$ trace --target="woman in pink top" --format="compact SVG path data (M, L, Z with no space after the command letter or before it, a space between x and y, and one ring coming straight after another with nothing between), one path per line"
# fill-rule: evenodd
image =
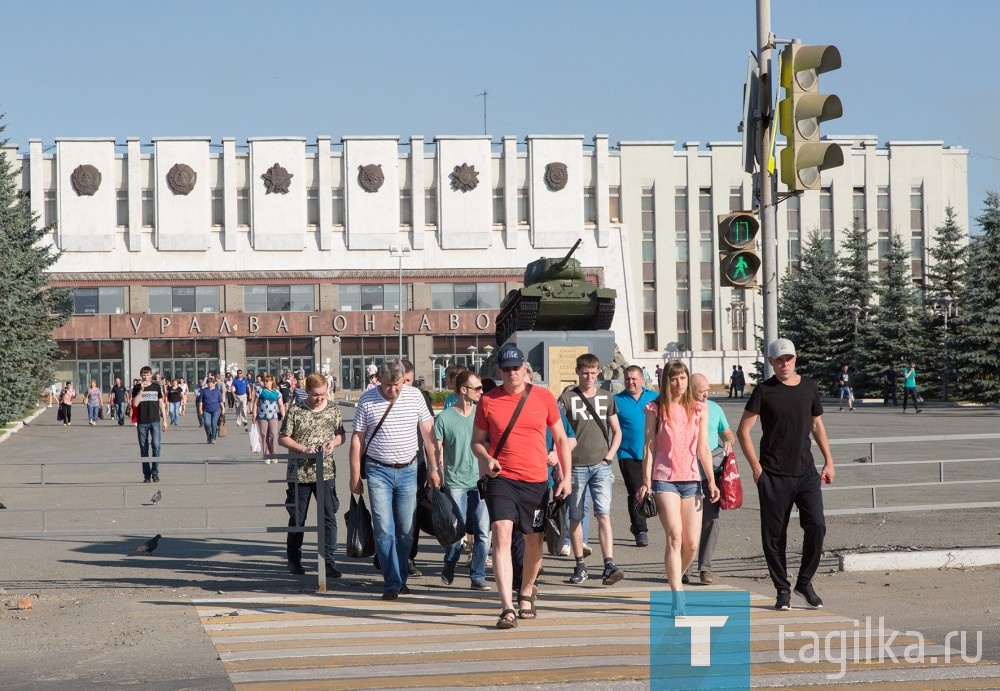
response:
M685 573L693 560L700 539L702 506L702 484L698 464L705 470L711 501L718 501L719 491L714 482L711 453L708 447L708 416L706 406L696 400L689 382L689 371L683 363L674 360L664 371L658 398L647 405L643 466L644 482L635 495L640 502L649 491L653 493L659 518L667 537L664 563L670 586L674 593L674 615L683 614L684 608L681 574Z

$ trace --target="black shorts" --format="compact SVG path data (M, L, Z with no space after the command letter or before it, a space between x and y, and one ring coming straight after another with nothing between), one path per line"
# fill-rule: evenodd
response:
M528 534L544 531L544 515L548 497L548 482L533 483L514 480L502 477L495 477L490 480L487 487L486 504L491 521L510 520L521 533Z

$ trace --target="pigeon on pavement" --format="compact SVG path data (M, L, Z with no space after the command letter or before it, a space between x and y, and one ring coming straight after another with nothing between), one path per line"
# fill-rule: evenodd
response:
M6 509L7 508L4 504L0 503L0 510Z
M157 548L159 539L162 537L159 533L156 536L140 545L135 548L135 553L152 553Z
M159 490L154 493L151 498L151 502L155 504L156 503L160 501L162 497L162 494Z

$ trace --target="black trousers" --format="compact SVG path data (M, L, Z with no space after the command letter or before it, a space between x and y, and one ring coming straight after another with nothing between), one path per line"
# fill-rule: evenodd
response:
M793 504L799 511L799 522L804 534L801 561L797 583L804 584L810 583L819 566L826 530L822 499L820 475L815 472L800 476L786 476L772 475L764 471L757 484L760 507L761 533L762 545L770 576L775 588L788 590L792 587L787 576L786 557L787 530Z
M324 545L323 553L325 562L334 565L338 531L337 520L337 513L339 509L339 500L336 494L335 482L332 477L326 484L326 493L324 507L324 535L321 539ZM311 498L315 496L317 483L288 483L286 493L286 509L289 515L288 527L304 527ZM288 532L286 546L287 557L289 561L301 562L304 532Z
M635 536L642 532L647 532L647 519L637 512L638 503L634 495L643 483L642 459L619 459L619 465L623 478L627 495L627 504L630 521L630 532Z

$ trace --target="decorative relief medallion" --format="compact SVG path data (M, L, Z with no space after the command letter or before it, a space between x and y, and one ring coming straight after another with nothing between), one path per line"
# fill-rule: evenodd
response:
M559 162L554 162L546 165L544 180L551 191L558 191L563 189L566 185L568 181L568 172L566 164Z
M182 163L176 163L167 173L167 179L168 185L175 195L187 195L194 189L197 178L197 174L189 165Z
M464 163L459 166L455 166L450 176L452 181L452 188L457 191L466 192L474 189L479 185L478 173L473 166Z
M102 180L102 176L99 170L95 166L88 164L82 164L75 169L71 175L71 182L74 189L79 196L93 196L99 188Z
M369 165L359 166L358 183L366 192L375 193L381 188L384 183L384 175L380 164L367 164Z
M266 189L266 194L275 193L288 194L290 183L293 176L284 168L280 164L276 162L267 172L261 175Z

